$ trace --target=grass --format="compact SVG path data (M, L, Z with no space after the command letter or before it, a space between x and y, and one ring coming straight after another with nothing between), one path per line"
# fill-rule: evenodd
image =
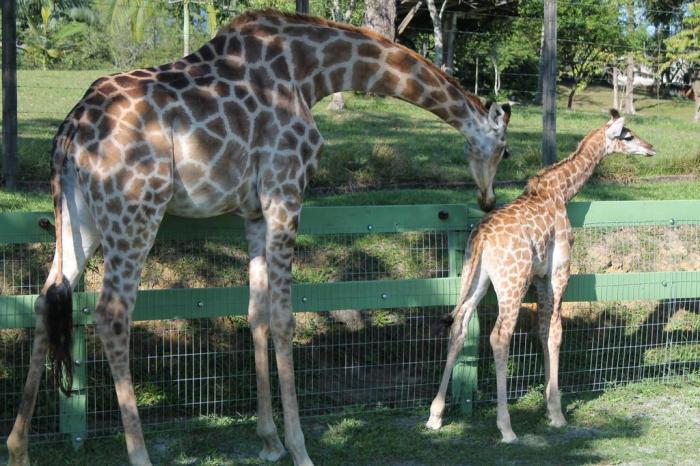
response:
M383 189L344 194L322 195L318 194L307 196L304 205L323 206L352 205L391 205L469 203L476 203L476 194L474 190L434 189ZM700 180L679 182L643 182L625 185L616 183L588 183L572 201L580 201L645 200L665 200L700 199ZM50 195L42 192L12 193L0 191L0 212L23 211L48 211L52 209ZM515 186L496 187L496 192L499 203L510 202L522 192L522 188Z
M587 396L564 396L563 407L569 425L561 430L547 426L541 390L531 392L510 406L511 420L520 441L512 445L501 444L495 422L495 406L483 405L472 418L450 413L441 431L429 431L423 425L427 417L427 410L354 412L343 415L304 419L303 425L309 453L316 464L331 465L447 465L516 464L559 465L632 463L637 464L694 464L697 459L697 427L700 422L700 379L692 378L676 382L643 382L615 388ZM224 418L205 418L190 424L185 431L147 434L146 442L155 464L244 465L268 465L255 457L261 442L255 437L255 424ZM77 465L102 464L106 466L126 464L127 460L123 437L118 434L112 438L88 441L83 450L75 452L67 445L31 445L30 452L35 465ZM287 456L279 465L292 465Z
M459 133L428 112L404 102L388 98L371 98L346 92L347 111L340 113L328 112L324 101L314 107L314 115L327 144L312 187L355 188L359 186L382 186L404 184L463 182L472 180L463 155L463 138ZM102 70L80 71L55 71L19 70L19 179L32 189L48 181L51 140L61 121L95 79L111 72ZM697 174L700 166L700 140L697 136L698 125L691 122L693 107L692 101L677 99L658 100L640 92L637 101L638 115L629 118L629 125L658 148L658 155L652 158L612 157L599 166L596 177L607 181L638 182L644 177L664 175ZM541 155L541 108L522 105L515 106L508 137L512 158L502 163L497 177L501 180L523 180L538 171ZM600 87L591 87L577 96L573 112L563 108L566 89L560 89L560 109L557 122L559 158L567 156L587 132L606 122L611 90ZM9 196L5 192L0 198L0 208L21 204L22 198L4 199ZM25 199L30 207L33 199Z

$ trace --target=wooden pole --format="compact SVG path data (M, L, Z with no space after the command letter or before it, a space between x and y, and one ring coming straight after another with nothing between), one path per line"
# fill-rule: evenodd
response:
M5 185L7 189L12 190L16 189L17 161L17 92L16 69L16 18L15 1L4 1L2 3L2 70L3 106L3 138L4 158L3 162Z
M557 160L556 127L556 85L557 63L556 53L557 37L557 20L556 16L557 8L557 4L556 0L545 0L544 7L544 34L542 86L543 90L543 158L542 162L544 166L552 164Z
M305 14L309 14L309 0L296 0L296 12L299 13Z

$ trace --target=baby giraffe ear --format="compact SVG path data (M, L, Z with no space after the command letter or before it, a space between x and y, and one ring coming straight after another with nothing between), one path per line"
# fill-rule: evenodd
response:
M621 134L624 126L624 122L625 122L624 118L618 117L611 122L606 130L606 137L609 139L613 139L619 137Z
M611 118L610 122L620 118L621 116L618 110L614 108L610 108L609 111Z

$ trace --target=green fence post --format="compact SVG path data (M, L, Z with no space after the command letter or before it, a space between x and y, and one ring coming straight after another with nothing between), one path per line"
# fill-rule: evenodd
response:
M472 316L468 325L468 335L459 354L452 372L452 397L454 405L459 407L462 414L471 414L473 409L473 397L477 387L477 364L478 358L479 324L476 310ZM448 232L449 270L450 276L460 276L468 236L470 232Z
M84 325L74 327L72 352L74 363L72 394L69 398L60 392L60 432L68 435L74 447L78 448L82 447L87 430L87 399L86 388L87 384L86 369L87 350L86 346L85 329Z

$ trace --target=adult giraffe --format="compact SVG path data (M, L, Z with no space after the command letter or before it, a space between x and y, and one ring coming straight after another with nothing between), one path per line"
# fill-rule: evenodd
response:
M311 465L300 428L292 362L291 261L304 190L318 163L323 141L309 110L317 101L335 91L354 90L394 96L423 107L458 129L467 139L466 156L479 189L479 203L488 211L496 201L491 184L505 149L504 136L511 111L494 103L487 110L478 99L462 90L457 82L415 53L372 32L311 17L265 10L243 14L195 53L175 62L158 67L117 74L96 81L62 124L54 140L52 182L56 228L56 251L49 276L34 308L38 315L31 363L16 422L7 441L11 465L28 464L28 429L47 352L57 375L65 371L69 376L59 381L66 392L71 388L71 292L88 259L101 244L105 265L102 291L94 315L96 330L104 346L115 383L131 464L150 464L137 411L129 366L128 347L131 318L143 265L165 212L188 217L208 217L232 212L245 218L250 260L249 270L250 288L249 320L254 338L258 404L257 432L264 442L260 457L273 461L286 454L272 418L267 346L270 329L274 341L284 415L285 443L297 465Z

